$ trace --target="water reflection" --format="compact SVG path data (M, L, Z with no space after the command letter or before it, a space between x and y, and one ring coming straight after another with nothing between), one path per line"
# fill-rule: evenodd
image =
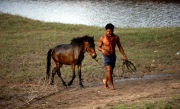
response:
M0 11L2 12L20 15L26 17L47 22L58 22L72 24L81 24L97 26L103 26L108 23L111 22L116 26L121 27L179 27L180 25L180 4L171 3L167 4L160 3L146 2L136 2L136 3L130 0L129 1L121 0L113 0L110 2L106 2L109 0L98 0L94 1L84 0L44 0L12 0L14 1L8 0L3 0L1 1L0 2Z

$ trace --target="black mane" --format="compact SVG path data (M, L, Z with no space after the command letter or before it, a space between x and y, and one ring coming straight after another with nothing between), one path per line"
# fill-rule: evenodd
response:
M93 43L94 41L95 40L91 37L87 35L81 37L77 37L72 39L70 44L75 45L82 45L84 41L89 41L87 42Z

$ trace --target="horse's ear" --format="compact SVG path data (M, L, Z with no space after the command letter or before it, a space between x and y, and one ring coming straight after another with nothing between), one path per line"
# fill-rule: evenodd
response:
M92 37L94 40L94 35Z

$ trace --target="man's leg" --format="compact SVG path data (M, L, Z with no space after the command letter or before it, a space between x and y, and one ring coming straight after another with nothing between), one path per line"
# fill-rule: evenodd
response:
M106 68L107 72L106 77L103 81L104 83L104 87L107 88L108 87L107 82L109 81L110 82L110 86L113 90L114 88L113 79L112 74L112 70L111 66L106 66Z
M104 88L108 89L107 88L109 87L107 83L109 79L108 76L108 72L107 67L109 66L107 66L105 67L107 72L106 71L106 76L104 80L103 78Z
M107 83L107 79L103 79L104 87L106 89L109 87Z

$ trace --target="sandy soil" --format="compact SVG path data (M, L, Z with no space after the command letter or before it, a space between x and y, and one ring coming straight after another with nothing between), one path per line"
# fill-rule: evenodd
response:
M122 81L115 81L115 90L107 89L103 89L103 84L89 85L88 85L84 83L85 87L86 88L79 88L75 85L71 87L68 87L68 89L64 89L58 84L59 86L56 85L52 86L48 85L48 86L36 86L40 88L39 89L38 91L32 91L28 94L20 95L15 96L8 99L0 98L0 108L8 109L9 108L16 108L43 109L50 109L48 108L55 109L99 109L103 108L115 107L112 105L117 105L115 106L121 105L132 106L132 104L138 105L142 103L149 102L163 101L163 100L167 101L171 99L173 98L171 97L178 97L178 101L179 100L180 92L180 75L178 72L177 74L160 76L150 78L138 79L129 79ZM26 87L32 87L31 85L27 85Z

